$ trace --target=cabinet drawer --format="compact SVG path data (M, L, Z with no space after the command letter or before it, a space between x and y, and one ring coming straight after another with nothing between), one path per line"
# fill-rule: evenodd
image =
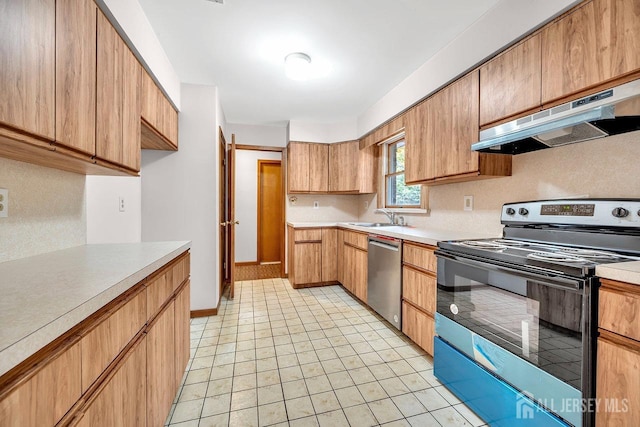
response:
M432 247L420 246L408 243L404 243L403 248L403 262L423 270L429 271L435 274L437 270L437 260L434 252L436 248Z
M319 229L300 229L294 230L294 242L322 242L322 230L318 228Z
M86 392L89 387L126 346L146 322L146 293L142 290L85 335L81 340L82 354L82 392Z
M434 319L430 316L417 309L403 300L402 309L402 332L418 345L431 355L433 355L433 342L435 326Z
M162 306L171 296L173 292L173 273L172 269L168 269L164 273L160 274L154 278L147 284L146 293L147 319L152 319L158 312Z
M172 279L173 291L177 290L184 281L189 277L190 273L190 253L186 253L178 262L173 265L172 270Z
M368 235L361 233L349 231L344 231L344 243L354 246L366 251L368 248Z
M599 327L635 340L640 342L640 294L636 294L616 289L610 289L603 286L600 290L599 301Z
M403 297L415 305L432 314L436 311L436 278L432 276L409 267L403 266Z
M81 396L81 381L80 362L81 354L79 342L64 350L56 357L49 361L29 379L0 400L0 424L8 426L53 426L62 418Z

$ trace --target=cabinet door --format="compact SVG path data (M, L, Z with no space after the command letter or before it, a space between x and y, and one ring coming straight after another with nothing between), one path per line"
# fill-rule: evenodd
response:
M480 69L480 126L506 118L532 109L541 105L541 34L537 34L519 43L497 57L486 63Z
M350 192L359 192L359 164L360 160L359 145L359 141L352 141L350 142L342 143L342 150L341 167L339 171L339 191Z
M175 304L175 354L176 384L180 384L184 375L190 354L190 283L188 282L180 292L176 295Z
M560 20L545 27L542 32L542 103L548 102L605 82L635 71L640 68L640 3L636 0L592 0Z
M405 120L405 179L408 184L413 184L432 179L435 177L434 168L434 154L435 148L434 144L435 140L434 133L435 127L439 118L433 117L430 113L433 100L430 98L425 101L412 108L407 112ZM429 122L433 118L435 122Z
M303 284L318 283L322 281L322 243L296 243L294 247L295 252L294 259L294 270L295 274L294 281L294 285Z
M98 12L97 25L97 109L96 136L96 157L121 165L123 161L123 83L123 60L125 45L116 31L102 12Z
M146 397L146 369L147 357L146 338L142 337L129 351L112 377L108 379L105 385L97 390L98 396L82 411L83 415L78 424L79 427L88 427L101 425L106 426L116 426L129 427L142 426L146 424L146 412L147 408Z
M141 117L154 128L159 131L158 127L157 118L159 114L158 107L159 107L158 92L154 81L146 70L142 70L142 74L141 79L142 79L141 104Z
M328 190L329 159L328 148L328 144L309 144L309 192L327 192Z
M353 292L359 299L365 303L367 302L367 291L368 269L368 253L365 251L354 249L354 269Z
M640 417L640 366L640 343L635 342L629 346L625 346L598 337L596 392L596 397L602 399L602 405L596 415L596 425L601 426L631 427L636 426Z
M345 271L344 267L345 263L344 256L344 231L340 228L337 232L337 281L344 285L345 280L344 279L344 271Z
M374 145L359 150L358 192L361 193L367 193L372 194L377 192L378 173L378 159L379 147Z
M357 250L353 247L345 244L343 244L343 279L342 283L345 288L350 292L355 294L355 254Z
M435 171L436 177L445 177L479 171L478 152L471 151L471 145L479 140L479 82L478 71L475 71L461 78L435 95L432 99L437 102L430 111L428 122L435 123L434 132L436 136L435 145Z
M292 142L288 144L287 155L287 172L288 192L292 193L297 192L309 192L310 184L309 170L310 150L310 144L306 143Z
M0 401L0 424L4 426L54 426L81 396L81 380L80 363L81 357L80 344L76 343L49 362L29 379L14 390Z
M55 88L56 98L56 142L89 155L95 155L96 123L96 35L97 7L92 0L56 0L56 84Z
M432 276L414 269L404 266L403 269L403 298L420 308L433 315L436 310L436 278Z
M337 229L333 228L322 229L322 282L332 282L337 280L338 273L337 246Z
M0 38L2 45L0 52L0 91L2 95L0 103L0 122L33 134L53 140L55 136L54 124L55 82L55 0L4 0L0 9Z
M336 192L340 191L340 176L342 169L343 148L343 144L328 144L328 156L329 160L328 169L329 173L328 180L328 192Z
M174 305L173 300L161 313L148 331L146 340L147 348L147 364L146 368L147 384L147 426L163 426L168 415L176 393L175 372L175 337L174 330L175 326Z
M435 324L434 319L406 302L403 301L402 306L402 332L408 336L413 341L431 355L433 355L433 340L435 332Z
M123 55L123 105L122 156L122 165L136 171L140 171L141 141L141 79L142 67L131 51L125 45Z

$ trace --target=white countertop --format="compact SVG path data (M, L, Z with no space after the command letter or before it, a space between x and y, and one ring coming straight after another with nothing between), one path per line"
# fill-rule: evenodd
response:
M12 261L0 263L0 376L5 373L136 284L165 264L190 248L191 242L151 242L128 244L85 245Z
M631 262L616 263L601 265L596 267L596 275L599 277L633 284L640 285L640 261L633 261Z
M358 226L343 222L335 222L331 223L327 222L289 222L288 224L296 228L333 227L339 227L373 234L382 235L429 245L436 246L439 241L454 240L460 240L484 238L494 238L498 236L477 232L473 233L449 230L428 230L416 228L409 226L369 227Z

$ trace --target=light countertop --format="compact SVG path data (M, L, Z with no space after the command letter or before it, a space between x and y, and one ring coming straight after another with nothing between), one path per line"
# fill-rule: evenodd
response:
M382 235L399 239L436 246L439 241L454 240L460 240L484 238L495 238L500 236L490 235L479 232L475 232L471 233L451 230L430 230L415 228L408 226L370 227L357 226L344 222L316 222L289 222L288 224L296 228L333 227L339 227L372 234Z
M152 242L125 244L85 245L12 261L0 263L0 375L5 373L161 267L190 248L190 242Z
M596 267L596 275L599 277L633 284L640 285L640 261L633 261L631 262L616 263L601 265Z

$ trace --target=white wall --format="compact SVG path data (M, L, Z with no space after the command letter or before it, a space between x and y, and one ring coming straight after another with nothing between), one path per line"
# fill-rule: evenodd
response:
M258 234L257 221L257 200L258 160L281 160L282 156L280 152L271 152L248 150L238 150L236 157L236 185L235 189L236 203L236 219L241 223L235 227L236 233L235 258L235 262L244 262L257 261L257 238Z
M465 71L473 67L530 31L579 2L580 0L503 0L482 16L469 28L389 92L360 116L357 121L357 134L361 136L426 96Z
M216 308L219 300L219 254L218 175L219 171L218 122L224 118L220 110L216 87L185 84L181 85L182 108L179 118L179 152L144 150L142 158L142 241L191 240L191 310Z
M285 147L287 143L287 127L249 125L228 123L225 135L227 142L231 143L231 134L236 134L236 144L273 147Z
M8 218L0 218L0 262L8 261L85 244L86 240L85 189L85 176L59 170L6 159L0 157L0 188L9 189Z
M343 122L327 124L319 123L310 123L302 121L292 120L289 124L290 141L297 141L331 143L351 140L355 140L359 137L356 120L352 119Z
M141 178L135 177L86 176L87 243L91 244L100 243L135 243L141 241ZM124 199L126 209L122 213L119 208L119 197Z
M430 188L430 216L420 215L404 215L409 224L424 229L478 232L497 236L501 234L500 214L502 204L519 201L584 196L599 198L640 198L640 177L637 172L640 155L640 131L601 139L513 156L513 176L472 182L434 186ZM360 221L371 221L383 219L384 215L375 213L375 196L360 196ZM466 194L474 197L474 206L471 212L463 210L463 198ZM369 210L363 210L364 200L370 201Z
M99 7L117 21L117 25L121 31L129 40L129 44L138 58L147 65L150 71L175 106L180 110L180 81L141 6L137 0L96 0Z

